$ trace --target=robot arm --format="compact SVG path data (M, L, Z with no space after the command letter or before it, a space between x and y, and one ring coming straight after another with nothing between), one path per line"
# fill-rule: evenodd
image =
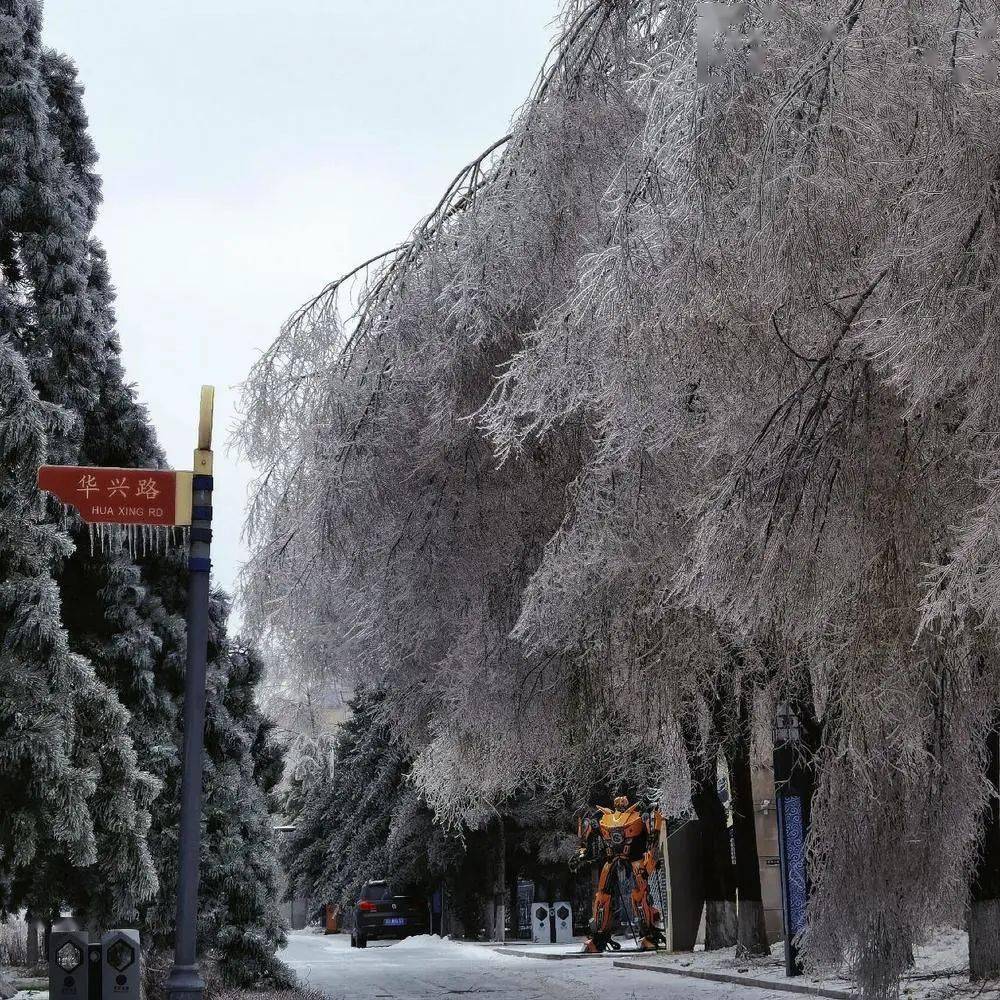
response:
M657 868L660 860L659 856L660 834L664 824L664 817L658 808L655 808L642 816L648 837L647 846L642 862L647 873L651 875Z
M588 863L594 863L598 860L595 856L594 846L595 846L594 838L599 839L599 829L597 821L588 815L578 820L578 834L580 841L580 846L576 854L571 858L569 863L571 870L575 872Z

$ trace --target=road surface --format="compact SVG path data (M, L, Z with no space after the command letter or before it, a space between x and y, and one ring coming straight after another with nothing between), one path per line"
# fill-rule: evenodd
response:
M290 935L288 949L281 956L295 971L304 985L336 1000L401 1000L482 995L490 1000L683 1000L722 1000L788 1000L789 994L666 975L613 968L610 957L555 961L499 955L488 947L424 937L396 943L374 942L361 951L349 948L349 936L296 932Z

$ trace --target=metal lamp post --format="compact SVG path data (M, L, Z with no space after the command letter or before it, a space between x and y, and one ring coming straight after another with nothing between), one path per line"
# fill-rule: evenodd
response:
M775 720L773 760L776 797L785 963L786 975L790 977L802 974L802 968L794 938L805 928L806 904L808 893L804 840L808 824L807 780L801 765L802 727L792 705L785 703L778 706Z
M183 762L179 840L178 888L175 933L175 958L166 986L170 1000L201 1000L205 987L197 963L197 929L206 676L208 629L213 472L212 435L214 388L202 387L198 442L194 456L189 561L189 577L184 717Z

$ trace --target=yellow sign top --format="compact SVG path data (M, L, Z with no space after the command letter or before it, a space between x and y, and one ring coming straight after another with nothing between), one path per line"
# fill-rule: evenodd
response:
M212 443L214 400L215 391L213 386L203 386L201 391L197 449L194 453L194 473L204 475L211 475L213 471L213 462Z

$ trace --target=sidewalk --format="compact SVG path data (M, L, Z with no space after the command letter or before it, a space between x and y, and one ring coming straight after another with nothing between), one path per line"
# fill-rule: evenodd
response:
M852 1000L855 996L850 983L844 980L822 980L805 977L787 978L782 970L773 971L769 965L752 968L742 964L733 972L721 971L698 967L697 963L684 960L677 953L657 956L652 955L617 958L612 962L615 967L635 971L654 972L715 982L736 984L748 987L781 991L793 994L828 998L832 1000Z
M632 941L622 941L622 950L593 954L581 952L585 938L579 938L570 943L557 945L520 942L506 944L492 943L487 945L499 954L543 960L603 960L618 968L636 971L661 973L723 983L728 983L830 998L830 1000L850 1000L853 996L850 983L843 980L832 982L805 979L791 980L785 978L780 948L771 948L776 957L759 959L752 968L746 962L736 962L733 948L721 952L667 953L642 952Z
M601 957L580 954L583 938L566 945L534 945L524 942L502 946L493 943L492 948L499 953L547 960L599 958L610 959L613 966L625 970L651 972L809 996L826 997L832 1000L852 1000L856 995L853 982L832 970L826 975L785 977L782 942L773 943L770 956L737 960L734 947L711 952L666 953L637 952L631 941L618 952L606 952ZM967 935L959 929L942 926L927 943L914 949L915 966L901 983L900 995L908 1000L934 1000L963 996L1000 996L1000 984L968 984Z
M855 997L854 983L833 969L827 975L787 978L784 973L783 948L780 941L772 944L770 956L736 960L735 947L718 951L620 957L614 964L618 967L731 983L841 1000ZM1000 983L968 983L968 941L966 932L953 927L940 927L925 944L914 949L915 966L901 981L900 996L909 1000L936 1000L940 998L1000 996Z

